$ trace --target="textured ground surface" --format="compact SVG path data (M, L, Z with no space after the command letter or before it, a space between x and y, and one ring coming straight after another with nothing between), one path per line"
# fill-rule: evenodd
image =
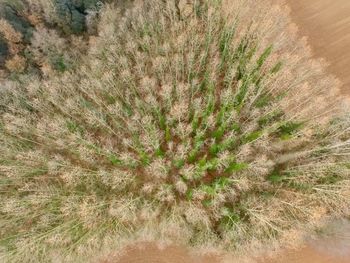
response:
M284 1L290 6L292 19L298 25L301 36L307 36L308 41L312 48L315 56L325 58L330 63L329 67L329 71L334 74L342 80L344 84L343 89L344 94L350 95L350 0L279 0Z
M339 222L334 222L330 227L330 234L329 236L319 240L310 242L305 248L295 251L291 251L285 252L281 255L277 256L275 260L265 260L260 263L326 263L346 263L350 262L350 227L349 223Z
M200 256L189 253L186 249L179 247L172 246L163 248L159 248L152 244L144 244L134 247L127 248L125 253L120 259L113 261L114 260L103 262L101 263L218 263L221 261L215 256Z

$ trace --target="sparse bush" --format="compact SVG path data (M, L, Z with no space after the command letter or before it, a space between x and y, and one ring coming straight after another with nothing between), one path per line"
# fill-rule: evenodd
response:
M6 65L7 69L8 69L12 72L17 72L19 73L24 71L26 66L26 62L25 58L22 57L18 55L13 56L15 57L10 58L12 59L6 61Z
M3 259L12 262L46 262L54 260L65 262L85 261L91 254L123 241L137 239L171 241L196 246L213 245L217 248L232 250L248 246L257 241L280 239L299 228L309 228L319 223L321 218L328 215L349 215L349 188L349 116L333 119L333 115L338 112L336 96L331 90L337 83L323 74L322 67L303 53L305 46L286 33L284 23L272 18L281 12L268 6L258 8L250 2L193 1L189 4L175 4L171 1L144 1L122 15L112 6L107 6L102 13L98 37L91 39L89 55L81 58L81 67L44 80L22 75L19 82L8 82L1 97L0 142L0 191L2 202L0 209L0 243Z
M68 69L73 62L74 58L72 51L75 48L70 47L71 43L66 39L59 36L56 31L44 28L40 28L35 32L31 41L31 44L28 50L32 57L32 61L37 65L39 65L44 73L48 73L48 71L53 71L63 72ZM86 46L82 45L79 50L84 50Z

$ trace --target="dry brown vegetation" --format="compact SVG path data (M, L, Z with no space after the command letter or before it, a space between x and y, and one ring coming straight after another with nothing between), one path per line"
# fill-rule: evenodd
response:
M139 1L123 15L114 5L107 5L101 10L97 36L90 38L87 56L75 55L77 67L50 74L45 80L34 74L19 74L16 81L3 81L0 108L0 193L2 200L0 208L0 257L7 262L82 262L136 240L172 242L198 247L221 249L231 251L259 245L266 241L287 241L320 226L327 216L348 216L350 195L349 180L349 149L350 143L349 114L343 112L337 96L338 81L324 74L322 64L311 59L304 43L297 40L282 11L262 1L229 2L213 1L146 1ZM34 33L31 47L39 64L46 65L50 59L49 53L65 46L65 39L43 28Z
M52 74L58 74L74 67L78 55L84 54L87 50L88 36L96 34L96 27L98 15L98 11L103 5L102 1L92 0L26 0L20 1L4 0L0 0L0 59L6 60L0 67L2 74L1 78L16 78L19 73L34 74L47 77Z

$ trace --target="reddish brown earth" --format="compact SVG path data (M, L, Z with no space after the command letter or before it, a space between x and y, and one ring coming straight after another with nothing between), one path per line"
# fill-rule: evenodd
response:
M119 259L102 262L100 263L220 263L219 257L214 255L196 255L190 252L186 249L182 247L174 246L169 246L162 248L154 244L148 243L144 243L136 246L128 247L124 252Z
M333 222L329 224L325 230L323 235L316 240L312 240L308 241L306 246L298 250L284 252L276 256L274 260L265 260L260 263L350 263L350 222L345 220L339 220Z
M333 236L315 241L311 241L303 248L296 250L284 251L271 257L262 257L258 259L251 259L244 262L261 263L350 263L350 226L339 225L338 229ZM173 246L169 246L162 248L158 247L154 244L150 243L144 243L126 248L120 257L116 258L110 258L109 260L100 262L101 263L222 263L237 263L242 262L226 256L224 261L220 256L213 255L197 255L182 247Z
M350 258L348 257L338 255L334 255L331 253L327 252L323 252L318 249L317 249L310 247L306 247L306 248L298 250L299 251L288 252L281 255L276 259L269 259L261 262L264 263L348 263L350 262Z
M342 90L343 94L350 95L350 0L276 0L274 2L287 3L291 10L291 16L293 21L298 27L301 36L306 36L314 54L316 57L325 58L329 64L328 71L337 76L344 84Z

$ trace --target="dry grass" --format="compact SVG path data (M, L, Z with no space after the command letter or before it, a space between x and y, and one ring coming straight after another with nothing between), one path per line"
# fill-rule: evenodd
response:
M310 60L304 44L295 39L280 10L250 0L243 3L237 0L226 4L223 11L220 1L195 1L189 4L153 1L139 2L122 17L112 5L102 11L98 37L91 38L89 54L81 58L79 70L70 70L43 81L32 76L20 76L18 81L4 84L1 100L0 192L2 200L0 208L0 242L2 259L9 262L79 262L135 240L173 242L199 247L213 247L232 251L268 241L289 240L293 232L315 228L324 217L349 215L350 186L349 181L349 115L341 113L336 96L337 81L324 75L321 63Z

